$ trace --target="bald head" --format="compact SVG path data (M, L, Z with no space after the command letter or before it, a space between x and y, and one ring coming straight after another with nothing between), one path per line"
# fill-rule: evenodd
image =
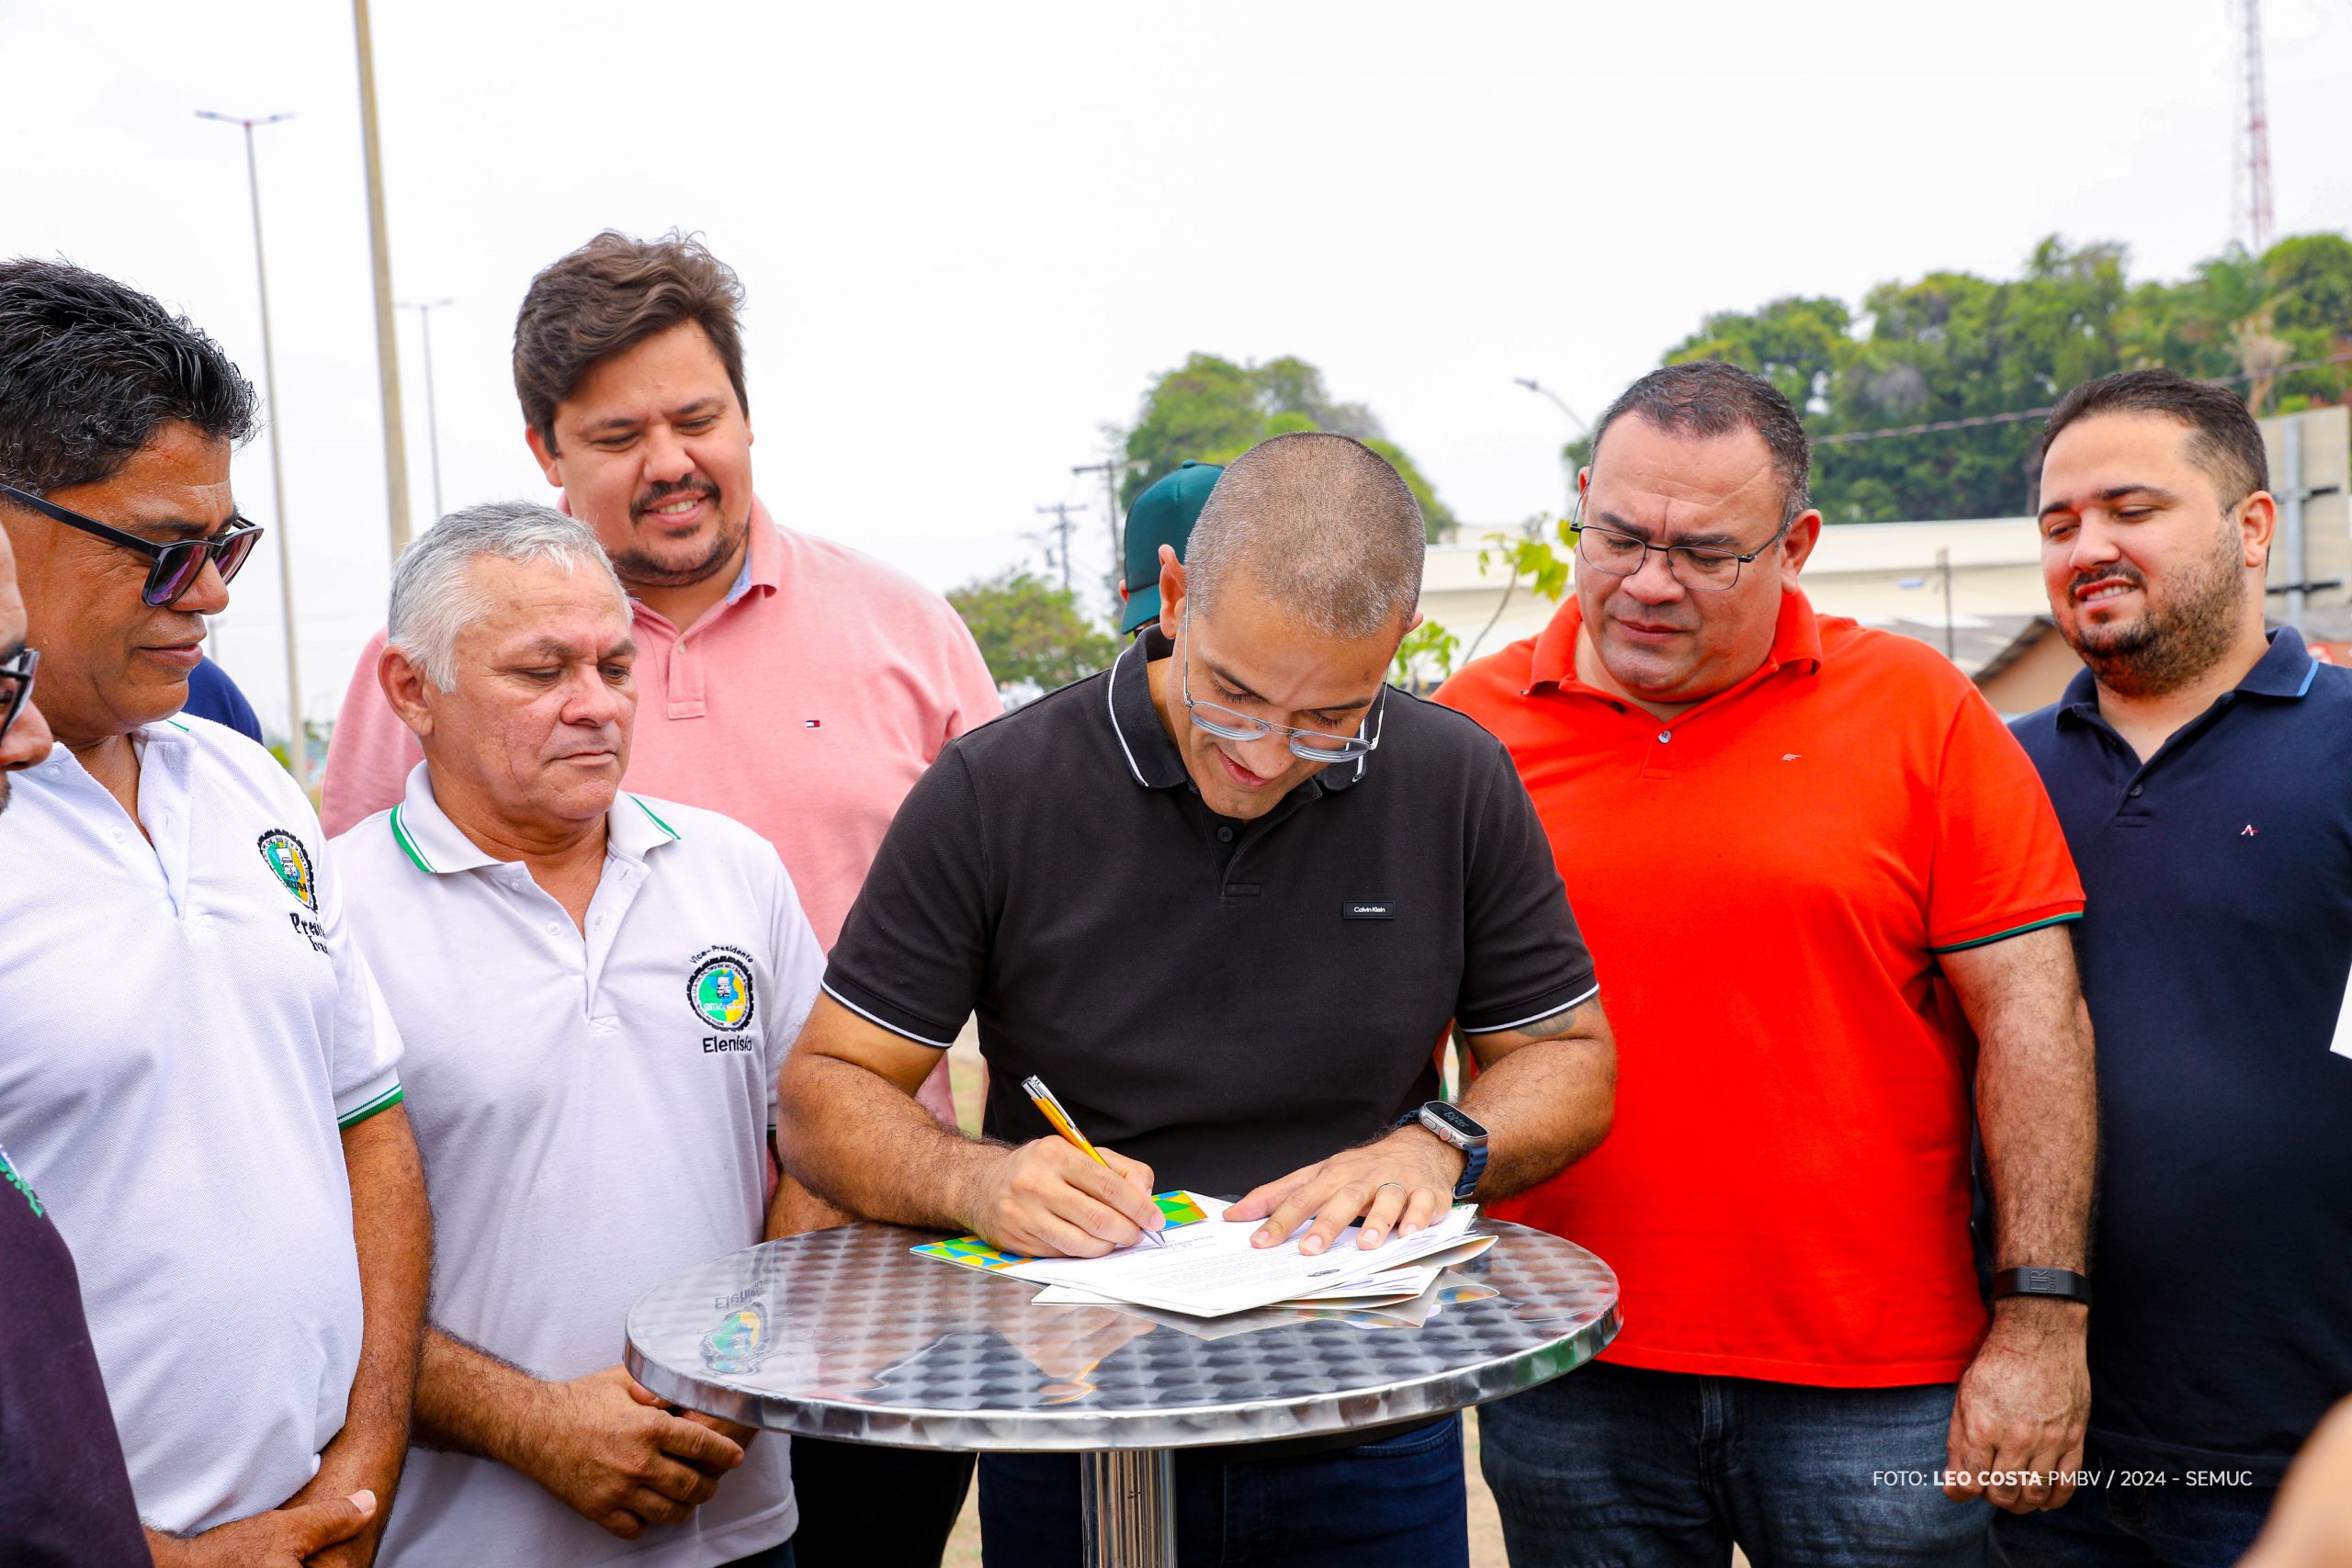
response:
M1220 592L1245 576L1264 594L1326 636L1353 640L1394 628L1400 636L1419 600L1426 538L1423 516L1408 487L1390 464L1361 443L1343 435L1311 432L1280 435L1261 443L1226 467L1194 525L1185 557L1186 592L1208 616Z

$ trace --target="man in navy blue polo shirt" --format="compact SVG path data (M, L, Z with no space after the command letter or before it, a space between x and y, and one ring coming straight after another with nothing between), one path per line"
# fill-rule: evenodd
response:
M2257 1532L2289 1460L2333 1400L2352 1390L2352 1058L2330 1049L2352 964L2352 671L2315 663L2295 629L2264 630L2265 570L2277 516L2259 429L2234 393L2163 371L2138 371L2088 383L2059 402L2043 434L2041 525L2045 578L2057 626L2087 664L2059 703L2017 727L2053 799L2086 888L2077 953L2097 1040L2107 1155L2093 1255L2089 1480L2062 1511L1996 1520L2001 1549L2012 1564L2234 1564Z

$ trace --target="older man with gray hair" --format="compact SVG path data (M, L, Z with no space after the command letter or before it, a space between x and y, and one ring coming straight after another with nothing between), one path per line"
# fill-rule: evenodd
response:
M1415 615L1425 535L1419 509L1395 469L1356 441L1317 432L1275 437L1227 468L1194 527L1185 564L1162 548L1159 620L1111 668L952 742L902 806L829 963L825 992L784 1071L782 1150L794 1176L847 1210L881 1220L965 1230L1027 1254L1096 1257L1159 1226L1154 1186L1243 1195L1227 1216L1318 1252L1360 1219L1363 1246L1428 1224L1459 1199L1490 1200L1540 1181L1599 1143L1611 1114L1614 1054L1591 966L1528 797L1499 745L1471 722L1386 686L1384 678ZM1177 1461L1182 1560L1356 1568L1467 1562L1460 1427L1453 1416L1405 1428L1193 1454ZM1067 1456L987 1455L980 1461L982 1530L991 1562L1074 1562L1081 1548L1077 1461ZM974 1010L992 1079L982 1141L941 1127L911 1096ZM1485 1069L1460 1104L1438 1113L1430 1048L1451 1027ZM1108 1171L1056 1136L1016 1086L1038 1074L1104 1151Z
M623 791L636 700L631 610L603 551L587 527L549 509L515 502L447 516L413 546L397 568L379 680L424 751L401 801L338 838L359 940L412 1045L406 1081L440 1239L407 1484L385 1540L384 1562L405 1568L486 1563L787 1564L797 1517L785 1441L698 1415L672 1413L615 1362L629 1303L676 1271L761 1239L776 1072L815 996L821 953L775 849L731 818Z

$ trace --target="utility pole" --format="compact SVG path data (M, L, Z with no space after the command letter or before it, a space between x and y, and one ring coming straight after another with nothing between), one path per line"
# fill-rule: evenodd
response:
M2250 254L2259 257L2270 245L2274 224L2271 174L2259 0L2236 0L2244 27L2240 42L2244 120L2239 131L2238 156L2233 160L2235 226Z
M1074 466L1071 470L1073 477L1099 473L1103 477L1106 495L1106 520L1110 548L1111 581L1118 581L1124 570L1124 547L1118 495L1119 478L1126 469L1148 467L1143 460L1114 457L1102 463Z
M279 123L293 118L288 112L251 118L198 109L198 118L238 126L243 133L260 309L265 395L268 414L274 513L279 564L289 727L288 759L295 783L308 792L310 778L299 656L299 634L290 537L283 486L281 405L275 381L274 357L257 173L253 132L256 127Z
M437 440L437 422L430 330L430 314L435 310L454 304L454 298L417 302L398 302L401 308L415 310L419 313L423 336L423 360L427 404L428 441L432 483L433 515L435 521L445 514Z
M1956 663L1952 569L1950 547L1940 547L1937 554L1937 564L1941 576L1944 604L1944 642L1947 658Z
M1072 590L1069 536L1072 527L1070 513L1086 510L1082 503L1058 502L1049 506L1041 505L1034 509L1039 514L1053 514L1057 520L1053 530L1057 536L1057 550L1065 593Z
M390 548L395 560L410 541L410 528L407 465L400 391L395 309L390 260L368 0L353 0L366 188L369 223Z

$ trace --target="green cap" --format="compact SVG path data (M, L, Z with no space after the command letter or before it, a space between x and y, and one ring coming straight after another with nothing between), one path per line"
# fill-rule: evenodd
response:
M1181 562L1192 530L1204 505L1223 470L1221 466L1185 460L1177 469L1155 481L1139 495L1127 514L1122 590L1125 606L1120 631L1128 634L1158 619L1160 613L1159 547L1163 544L1173 546Z

